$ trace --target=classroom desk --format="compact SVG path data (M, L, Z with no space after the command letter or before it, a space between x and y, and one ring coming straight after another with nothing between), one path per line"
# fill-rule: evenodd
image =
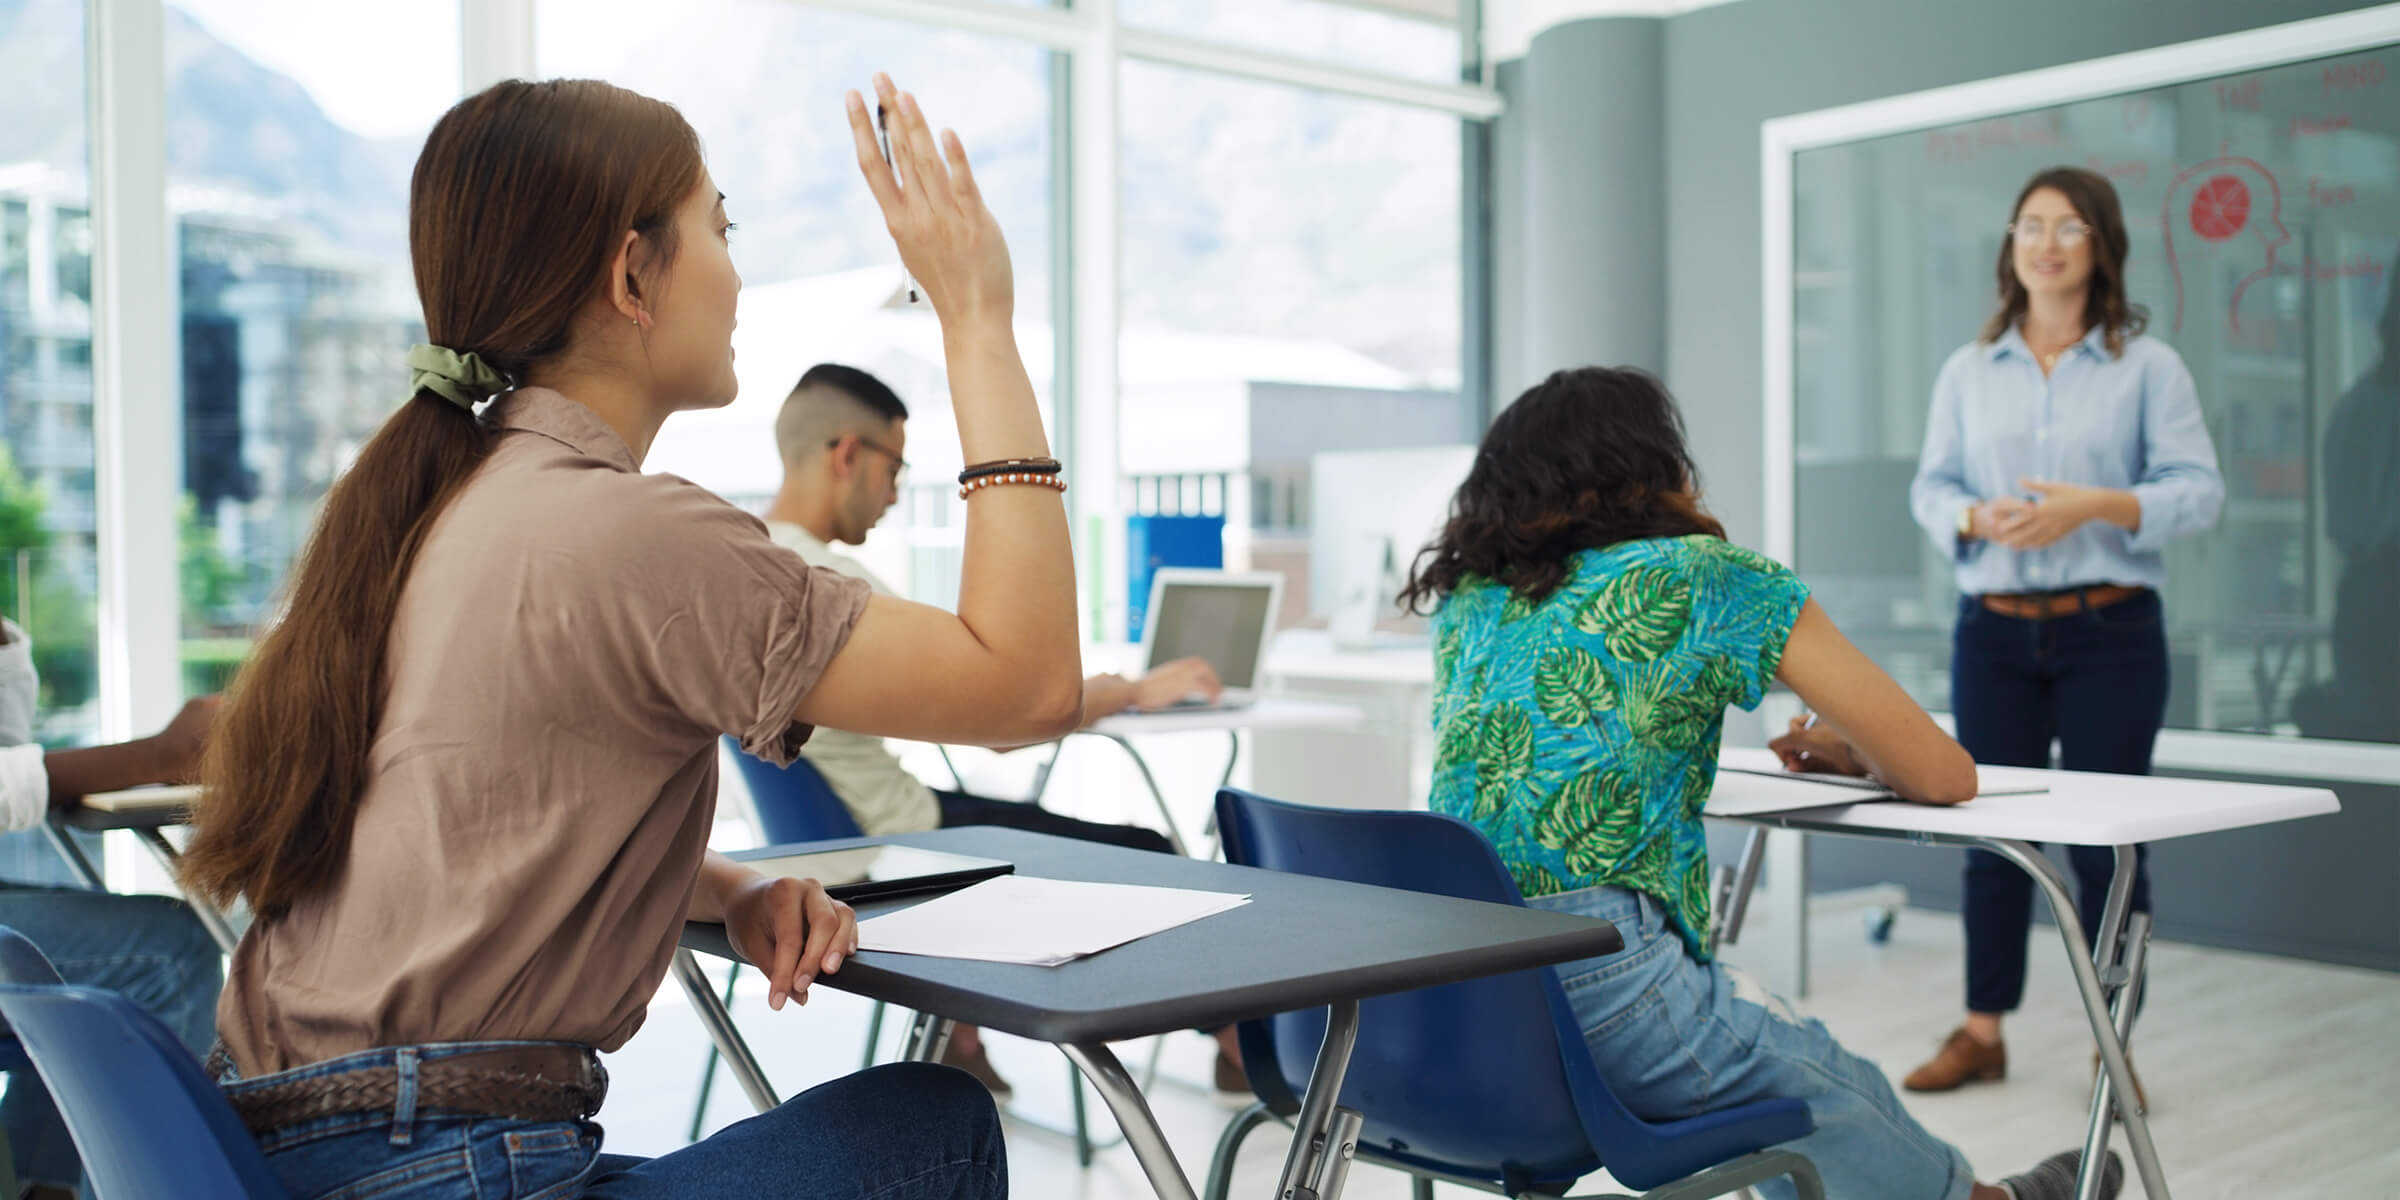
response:
M1130 758L1155 803L1177 853L1189 857L1189 849L1153 771L1132 741L1138 737L1214 732L1226 734L1229 744L1225 766L1211 794L1231 784L1240 758L1242 733L1352 727L1364 716L1353 706L1261 695L1252 705L1240 708L1121 713L1103 718L1077 733L1112 741ZM1036 799L1046 784L1050 764L1045 764L1036 786Z
M176 873L179 854L162 832L165 827L187 822L190 805L197 800L201 789L194 785L143 788L88 797L80 807L52 816L43 828L55 849L92 890L108 891L104 878L67 832L71 829L87 832L130 831L150 850L181 889ZM240 938L222 912L187 892L185 897L196 916L224 952L232 954Z
M1044 877L1246 892L1253 900L1240 908L1054 968L865 952L817 983L924 1013L911 1037L910 1058L937 1058L951 1022L960 1021L1059 1045L1109 1105L1161 1200L1193 1200L1195 1193L1133 1080L1107 1043L1327 1006L1333 1008L1277 1195L1333 1183L1320 1200L1332 1200L1353 1143L1336 1143L1338 1097L1365 998L1613 953L1623 946L1616 929L1604 921L1142 852L1001 828L967 827L776 849L782 853L888 841L1012 861L1022 873ZM733 958L722 925L688 925L674 969L737 1076L757 1066L693 956L693 949ZM770 1107L776 1099L761 1076L743 1080L755 1103ZM861 920L914 903L914 898L859 906Z
M2095 1083L2078 1200L2097 1196L2099 1173L2091 1168L2106 1149L2112 1105L2121 1115L2137 1170L2150 1200L2170 1198L2144 1113L2130 1100L2132 1079L2124 1048L2144 985L2149 924L2147 914L2128 915L2137 844L2336 813L2339 801L2329 789L2056 771L2048 793L1986 797L1954 807L1916 805L1889 799L1721 819L1772 829L1990 850L2026 871L2046 897L2066 951L2104 1069ZM2061 870L2032 844L2039 842L2111 847L2116 865L2099 927L2087 939ZM1738 802L1762 788L1788 789L1789 785L1725 770L1719 773L1711 804ZM1720 760L1729 766L1772 767L1775 759L1767 750L1734 750Z

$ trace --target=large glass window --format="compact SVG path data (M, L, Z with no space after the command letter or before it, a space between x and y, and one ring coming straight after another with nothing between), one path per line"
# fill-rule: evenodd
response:
M1120 0L1119 11L1125 24L1257 49L1284 56L1314 59L1332 64L1436 82L1457 82L1463 62L1458 0Z
M2400 674L2390 626L2400 574L2400 131L2381 92L2400 71L2400 48L2385 49L1802 152L1796 159L1794 296L1798 562L1828 610L1928 705L1947 704L1948 631L1955 601L1949 557L1911 524L1906 503L1935 372L1950 351L1976 337L1993 304L1995 264L2016 191L2034 171L2060 162L2089 166L2115 181L2130 227L2129 292L2150 310L2150 329L2190 366L2225 478L2226 502L2218 527L2167 549L2172 727L2400 742Z
M423 334L405 244L408 177L426 131L456 97L457 5L376 4L324 5L301 0L170 0L166 12L169 186L179 277L184 493L181 514L184 686L194 692L221 688L247 651L249 634L267 616L333 480L403 397L402 355Z
M1228 566L1285 571L1285 621L1329 613L1329 599L1311 594L1311 459L1324 452L1446 445L1474 439L1475 419L1461 394L1461 127L1447 115L1133 61L1122 68L1122 296L1120 448L1124 506L1131 513L1223 516Z
M701 134L736 230L734 257L745 283L735 340L740 397L724 411L679 414L664 427L645 468L682 475L753 511L765 508L781 478L771 429L779 406L806 367L833 360L866 369L892 386L908 406L908 487L861 554L892 586L929 603L953 603L963 542L963 515L953 479L961 466L938 325L928 305L908 303L895 251L858 169L841 97L882 70L918 96L931 120L957 129L975 162L977 181L1009 240L1017 285L1018 341L1045 413L1053 396L1052 267L1054 81L1064 64L1039 46L766 0L713 0L673 7L622 0L545 0L538 11L539 71L606 79L676 104Z
M0 33L11 49L10 119L0 123L0 613L24 629L39 680L31 729L0 731L0 745L22 736L53 746L89 743L98 734L97 565L92 359L92 223L89 215L85 11L79 0L35 0L0 19ZM0 834L0 880L68 885L79 883L39 833Z
M85 11L79 0L34 0L0 21L12 51L9 120L0 123L0 612L26 629L40 683L33 737L50 745L86 742L97 732L96 537L92 372L92 227L88 207Z

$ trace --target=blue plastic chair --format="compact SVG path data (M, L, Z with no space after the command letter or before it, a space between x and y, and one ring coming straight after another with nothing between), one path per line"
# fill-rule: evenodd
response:
M185 1200L256 1200L289 1195L224 1095L180 1041L153 1017L113 991L66 985L32 944L15 931L0 926L0 1012L23 1045L69 1129L92 1187L102 1200L172 1196Z
M764 838L771 845L819 841L862 836L862 830L819 771L804 759L796 759L789 767L779 767L740 750L738 744L727 737L727 745L750 792Z
M1822 1183L1805 1156L1772 1148L1814 1130L1806 1104L1795 1099L1755 1103L1666 1124L1640 1120L1623 1107L1599 1076L1555 972L1544 968L1363 1001L1358 1036L1340 1102L1364 1116L1357 1158L1409 1173L1422 1200L1437 1180L1509 1195L1562 1196L1577 1179L1602 1169L1649 1200L1687 1200L1728 1195L1765 1180L1789 1175L1803 1200L1823 1200ZM1219 792L1215 812L1229 863L1520 906L1523 900L1496 852L1471 824L1434 813L1329 809L1282 803L1232 789ZM1227 1127L1213 1162L1206 1195L1224 1200L1239 1143L1261 1122L1295 1116L1327 1024L1322 1008L1241 1025L1245 1065L1259 1101Z

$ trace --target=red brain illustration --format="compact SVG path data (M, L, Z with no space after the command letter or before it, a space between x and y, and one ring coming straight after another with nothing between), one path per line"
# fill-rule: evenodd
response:
M2203 183L2194 195L2189 214L2190 224L2195 234L2208 242L2220 242L2233 238L2246 226L2252 203L2251 193L2245 182L2235 175L2226 174L2213 177Z

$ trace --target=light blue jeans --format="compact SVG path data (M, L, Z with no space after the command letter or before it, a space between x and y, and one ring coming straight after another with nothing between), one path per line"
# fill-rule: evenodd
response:
M215 1010L222 980L222 953L186 903L170 897L34 887L0 881L0 924L16 930L43 952L67 983L116 991L155 1016L197 1054L204 1053L214 1037ZM28 1072L11 1077L5 1098L0 1100L0 1127L5 1127L19 1180L64 1188L76 1187L82 1168L68 1131L40 1080Z
M601 1154L602 1129L591 1121L534 1122L415 1107L413 1085L402 1082L403 1101L393 1108L310 1119L258 1135L270 1165L297 1200L672 1200L719 1196L750 1200L1004 1200L1008 1193L1005 1150L995 1104L983 1086L961 1070L931 1064L907 1063L876 1067L816 1087L673 1153L650 1159ZM385 1047L246 1081L228 1072L219 1079L232 1095L276 1083L400 1064L399 1049ZM476 1042L413 1047L422 1062L520 1042Z
M1555 967L1602 1078L1634 1114L1652 1121L1679 1119L1755 1101L1795 1097L1809 1104L1816 1132L1786 1146L1813 1161L1832 1200L1966 1200L1974 1182L1965 1158L1910 1118L1878 1067L1841 1048L1820 1021L1798 1018L1784 1000L1734 969L1693 960L1661 906L1649 896L1613 887L1597 887L1530 900L1532 907L1610 920L1626 943L1621 953ZM1767 1200L1791 1200L1793 1187L1781 1179L1758 1187Z

